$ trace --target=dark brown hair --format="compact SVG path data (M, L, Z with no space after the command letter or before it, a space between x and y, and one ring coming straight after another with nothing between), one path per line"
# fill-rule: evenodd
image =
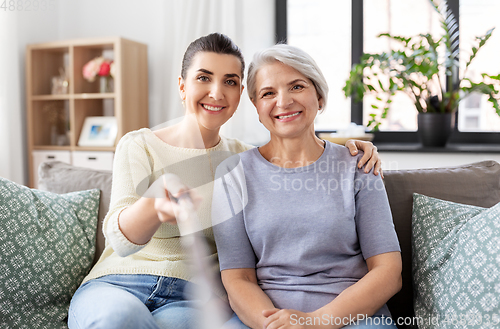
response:
M187 71L191 65L192 60L198 52L211 52L219 54L227 54L235 56L241 61L241 78L243 79L245 67L245 63L240 48L227 36L220 33L213 33L194 40L187 48L183 58L181 72L181 77L185 80Z

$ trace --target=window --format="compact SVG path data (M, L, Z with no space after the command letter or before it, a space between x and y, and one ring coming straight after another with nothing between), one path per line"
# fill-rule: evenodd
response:
M334 131L346 126L351 121L366 125L368 116L373 109L366 103L362 105L356 104L345 98L342 90L352 62L358 60L362 52L379 52L397 46L384 38L375 37L380 33L387 32L398 35L407 36L429 32L435 35L441 32L439 17L427 0L356 0L346 1L312 0L277 0L277 28L278 38L303 49L312 55L321 67L330 86L329 105L326 111L316 119L316 129L322 131ZM500 14L500 2L493 0L448 0L449 7L459 19L461 60L463 66L470 53L471 44L476 36L484 35L487 30L499 25L486 45L480 51L466 75L472 79L480 73L500 74L500 62L495 58L500 51L500 25L497 18ZM457 129L452 138L452 142L500 143L500 119L484 95L472 95L461 102L457 117ZM381 128L379 141L397 141L416 142L416 110L406 95L401 94L393 102L392 107L399 107L398 111L390 111L390 116Z
M489 0L460 0L460 40L461 48L467 50L462 58L467 58L470 54L469 50L472 48L475 37L484 35L486 31L495 26L497 27L485 46L481 48L466 74L473 81L479 77L481 73L488 73L492 75L500 73L500 62L497 57L500 52L500 22L498 18L500 14L500 2ZM487 96L482 94L471 95L460 104L458 115L458 129L461 131L495 131L500 132L500 116L497 115L491 103L487 102ZM465 66L465 61L461 61L462 72Z
M363 30L363 51L367 53L377 53L386 52L392 49L397 49L399 43L384 37L376 37L382 33L389 33L393 35L408 37L424 33L430 33L434 35L440 35L441 31L439 18L436 12L431 6L429 0L372 0L363 2L363 15L364 19ZM392 109L397 108L397 111L389 111L387 119L383 121L379 129L387 131L417 131L417 113L411 99L405 94L397 92L390 107ZM363 105L363 124L366 126L370 118L368 114L376 112L370 105L374 102L373 95L365 98ZM410 16L406 13L412 13Z

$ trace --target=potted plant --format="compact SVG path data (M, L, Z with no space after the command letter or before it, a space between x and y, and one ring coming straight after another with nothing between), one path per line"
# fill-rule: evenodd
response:
M388 33L379 34L379 37L387 37L397 41L401 47L396 50L392 50L378 54L364 53L359 64L354 65L343 89L347 97L352 96L359 102L366 94L376 95L376 100L371 106L375 109L381 109L381 114L370 113L371 118L367 125L374 131L378 130L382 120L386 118L394 95L398 92L404 92L411 98L418 113L418 131L424 146L444 146L452 130L454 114L460 101L472 93L480 93L488 95L488 101L492 103L498 115L500 116L499 98L500 92L500 74L495 76L483 73L481 81L475 82L466 77L467 70L479 51L489 39L494 29L488 30L484 36L476 37L477 45L472 49L463 71L459 72L458 47L459 32L455 17L444 0L438 6L434 0L430 0L432 6L439 13L443 33L442 37L436 38L429 34L422 34L411 37L394 36Z

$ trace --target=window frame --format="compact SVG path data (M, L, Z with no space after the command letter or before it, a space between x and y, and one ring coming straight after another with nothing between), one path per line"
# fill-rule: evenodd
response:
M352 4L352 11L351 18L353 23L351 33L351 64L359 63L363 52L363 0L351 0ZM455 114L455 126L452 134L447 144L500 144L500 132L462 132L458 130L458 110ZM419 143L417 132L399 131L380 131L375 133L374 143ZM276 25L275 36L276 43L287 43L287 0L275 0ZM363 125L363 102L355 102L351 96L351 121L359 125ZM448 0L448 6L455 16L460 27L459 0ZM326 132L335 132L333 131L317 131L317 133Z

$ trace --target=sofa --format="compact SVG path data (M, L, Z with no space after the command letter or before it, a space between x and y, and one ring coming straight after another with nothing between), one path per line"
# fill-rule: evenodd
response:
M398 328L417 328L418 322L414 308L414 294L417 289L414 285L414 280L412 268L413 243L412 238L412 216L414 193L467 205L472 205L487 208L493 207L500 202L500 164L494 161L485 161L476 163L454 167L444 168L389 171L384 173L384 181L402 253L403 267L402 273L403 281L402 289L388 302L388 306L394 319L399 318L405 320L406 324L399 325ZM481 324L475 325L441 324L434 327L479 328ZM500 328L500 324L496 319L492 328ZM493 312L498 315L498 304ZM496 217L496 222L500 221L500 217ZM419 327L433 327L428 325ZM500 297L500 292L495 293ZM499 281L496 279L497 287Z
M402 253L403 267L402 275L403 279L402 289L387 303L394 319L409 319L397 324L399 328L417 328L419 324L409 320L415 318L414 301L414 293L415 289L412 274L412 212L414 193L462 204L489 208L500 202L500 165L494 161L485 161L467 165L445 168L406 170L384 172L385 177L384 181L392 212L395 226L400 243ZM60 162L48 162L41 165L39 171L39 189L56 193L65 193L96 188L100 191L95 254L93 258L94 263L99 257L104 247L104 239L101 228L103 219L108 209L110 197L111 179L111 172L94 170L76 167Z

